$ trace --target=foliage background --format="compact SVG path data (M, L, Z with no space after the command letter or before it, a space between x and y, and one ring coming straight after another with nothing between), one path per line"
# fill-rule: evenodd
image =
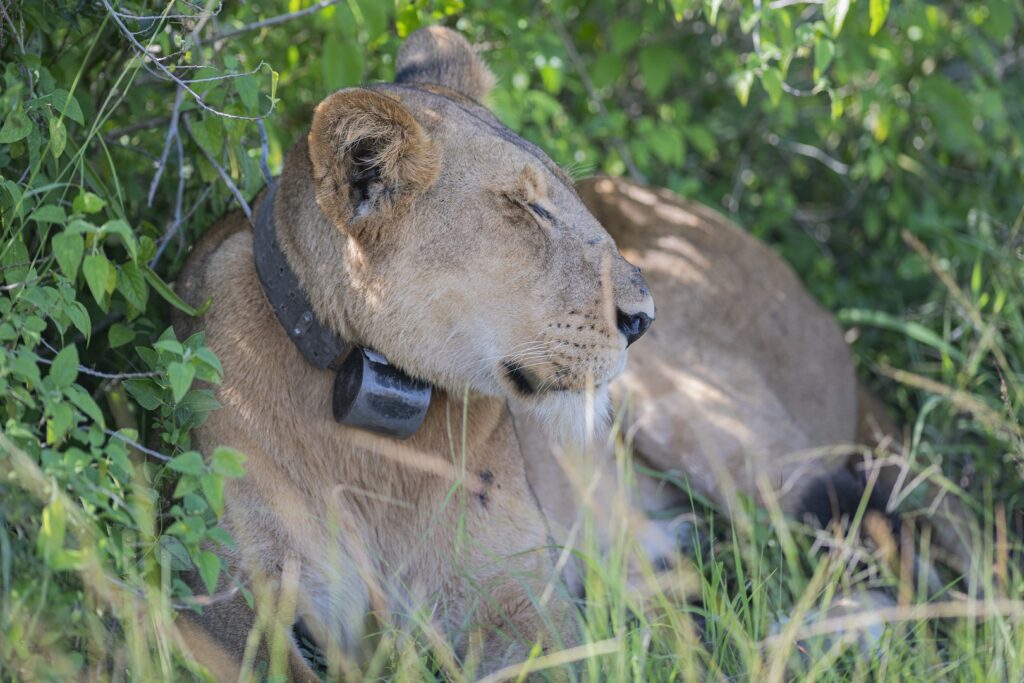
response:
M169 677L178 665L165 624L187 591L174 572L195 563L214 586L220 563L200 543L228 538L216 527L225 479L242 474L244 457L223 449L207 462L190 449L188 434L217 404L195 380L217 383L221 366L200 337L177 341L167 329L170 306L182 307L169 285L203 230L241 198L252 198L308 123L314 104L336 88L393 77L393 57L403 37L423 24L453 25L481 46L500 83L489 102L501 119L578 174L629 174L715 206L776 248L847 328L864 379L908 428L908 457L963 495L986 529L1022 527L1024 303L1024 75L1020 1L758 0L492 0L374 0L219 3L66 0L0 1L0 223L0 383L4 432L0 446L0 676L48 680L119 670L141 680ZM722 669L750 673L751 661L718 655Z

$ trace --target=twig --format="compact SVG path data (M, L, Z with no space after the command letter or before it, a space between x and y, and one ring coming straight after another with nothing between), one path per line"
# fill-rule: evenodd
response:
M153 58L145 47L139 42L134 33L126 27L118 13L114 11L108 0L100 0L119 28L128 39L139 55L146 70L152 72L146 61L155 66L168 80L172 81L191 95L199 107L218 116L231 119L251 121L261 117L255 116L236 115L221 111L207 104L200 95L195 91L184 81L179 78L159 59ZM270 110L261 115L266 117L273 109L275 103L271 102Z
M171 457L143 446L137 442L118 432L110 429L104 429L105 433L109 436L116 438L128 444L139 451L145 454L165 462L171 461Z
M131 124L111 131L105 134L104 137L108 142L115 141L122 136L143 130L159 128L168 123L170 119L166 116L154 116L136 122Z
M157 169L150 186L147 198L147 207L151 207L155 193L164 170L172 142L177 138L179 125L180 111L184 95L184 91L180 86L177 90L170 123L161 155L157 163Z
M602 118L608 120L608 113L598 92L592 81L578 52L571 38L560 19L555 12L549 12L554 27L566 51L568 57L588 94L589 98ZM613 135L610 140L625 165L630 176L634 180L642 183L646 180L635 164L629 150L620 138Z
M288 14L280 15L246 25L237 29L232 30L216 35L209 39L211 43L216 43L242 34L270 26L276 25L314 13L331 6L337 4L340 0L321 0L321 1L309 7Z
M203 190L199 197L193 204L185 216L177 220L165 234L161 239L156 253L150 264L152 268L158 262L170 240L176 234L181 235L180 229L183 224L189 220L209 194L212 186L207 185Z
M143 372L121 373L107 373L96 370L83 365L78 365L78 371L83 374L104 379L121 380L135 378L143 378L160 376L160 372ZM59 351L44 339L40 342L48 349L55 354ZM48 365L52 365L53 359L39 358L38 362Z
M810 158L817 161L837 174L844 176L848 175L850 171L850 166L832 157L820 149L811 145L780 139L776 134L771 134L765 139L770 145L782 147L797 154Z
M78 371L83 374L103 379L120 380L138 378L144 378L160 376L160 372L141 372L119 373L107 373L96 370L83 365L78 365ZM48 365L52 365L53 361L49 359L39 358L38 362Z
M777 0L769 4L769 7L774 10L796 5L820 5L824 4L824 0Z
M228 187L240 205L248 220L252 223L252 212L248 203L226 171L196 140L190 128L187 118L183 118L185 129L196 143L209 163L213 166L222 180Z

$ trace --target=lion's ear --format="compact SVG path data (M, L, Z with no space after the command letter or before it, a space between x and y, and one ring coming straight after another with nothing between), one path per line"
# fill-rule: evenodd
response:
M393 218L435 182L439 167L439 156L436 147L419 124L402 104L384 94L357 88L337 92L322 101L316 109L308 138L308 146L316 192L316 200L322 211L339 226L355 232Z
M401 46L396 61L396 83L434 84L446 87L474 100L481 101L494 86L495 78L467 41L458 33L450 29L435 26L421 29L411 34Z

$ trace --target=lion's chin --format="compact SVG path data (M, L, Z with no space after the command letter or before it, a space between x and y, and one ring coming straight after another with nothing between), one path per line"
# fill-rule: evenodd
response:
M611 402L607 385L601 385L590 391L556 391L533 397L526 407L537 418L548 438L565 449L582 450L602 441L605 437L611 421Z

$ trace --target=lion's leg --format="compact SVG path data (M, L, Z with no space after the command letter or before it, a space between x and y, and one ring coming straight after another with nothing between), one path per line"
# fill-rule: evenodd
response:
M266 676L270 667L279 668L293 681L315 683L320 680L304 660L294 642L291 635L292 614L282 622L273 617L280 616L276 598L281 581L264 581L263 587L254 590L258 609L265 608L270 612L270 624L260 626L256 611L250 608L241 592L221 586L221 592L211 596L200 612L186 610L180 611L175 624L183 642L197 662L203 664L218 681L236 681ZM197 572L190 572L183 577L197 596L207 592Z

